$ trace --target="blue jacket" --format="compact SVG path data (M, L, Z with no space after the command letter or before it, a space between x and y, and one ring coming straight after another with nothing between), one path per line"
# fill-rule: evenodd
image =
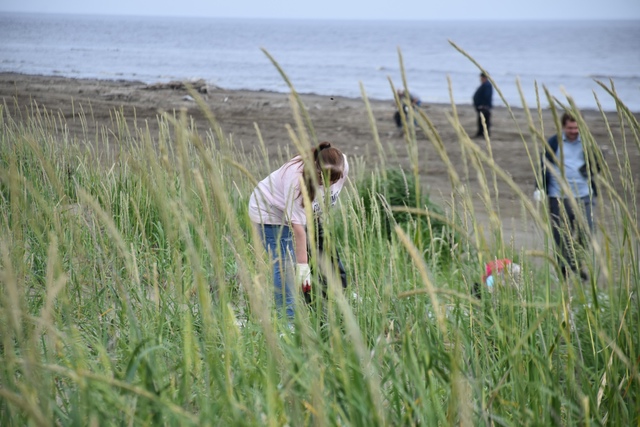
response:
M549 164L556 164L554 157L558 157L559 155L558 151L559 141L558 135L554 135L548 139L549 149L545 148L543 155L541 157L541 169L543 172L543 189L546 194L551 176L551 172L545 167L545 157ZM601 168L595 156L593 158L594 161L590 162L590 171L588 171L586 159L580 170L581 174L585 177L590 176L590 182L593 196L597 196L597 190L594 179L597 172L600 172Z
M492 108L492 93L493 91L491 83L487 80L479 86L474 95L473 98L474 105L477 110L481 107L488 108Z

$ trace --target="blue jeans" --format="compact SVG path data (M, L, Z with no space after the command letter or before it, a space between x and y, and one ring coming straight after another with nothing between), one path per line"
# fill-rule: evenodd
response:
M285 307L287 317L294 318L295 296L294 274L295 256L293 241L293 236L290 227L282 225L257 224L265 248L268 253L273 266L273 273L275 304L279 312Z

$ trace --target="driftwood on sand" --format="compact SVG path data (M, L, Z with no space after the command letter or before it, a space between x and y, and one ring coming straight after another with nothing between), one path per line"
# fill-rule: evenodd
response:
M150 90L161 90L165 89L178 90L185 90L191 87L199 93L204 94L208 94L210 90L208 83L202 79L186 81L172 81L165 83L157 83L148 85L143 89Z

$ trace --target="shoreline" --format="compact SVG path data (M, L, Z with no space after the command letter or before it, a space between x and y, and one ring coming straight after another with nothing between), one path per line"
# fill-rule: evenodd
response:
M230 89L218 86L203 79L192 78L182 80L158 81L151 83L147 83L141 80L121 78L105 78L73 77L60 74L31 74L12 71L0 71L0 77L3 82L6 77L20 79L56 79L62 81L76 81L80 83L117 85L149 87L161 85L166 85L177 82L189 82L202 81L206 83L212 90L226 92L233 92L265 94L288 96L290 92L282 92L266 89ZM311 92L297 92L299 96L310 97L329 98L352 101L362 101L362 97L352 97ZM497 93L494 93L494 109L498 110L502 109L506 110L510 109L514 111L524 111L525 107L511 105L508 107L503 104ZM369 102L376 103L394 103L394 98L376 98L368 97ZM425 106L443 107L451 107L451 103L435 102L424 102ZM584 108L578 107L581 112L600 113L597 108L590 107ZM472 102L455 102L456 107L472 107ZM615 110L602 109L602 111L608 114L617 112ZM537 111L537 106L528 106L529 111ZM543 111L550 111L550 107L546 106L540 109ZM640 111L629 110L635 115L640 113Z

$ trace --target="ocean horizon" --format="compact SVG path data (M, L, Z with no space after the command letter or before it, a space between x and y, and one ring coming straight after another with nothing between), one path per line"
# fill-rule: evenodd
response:
M633 111L640 112L640 21L369 21L156 17L101 15L60 15L1 13L0 21L0 72L114 80L133 80L147 83L200 79L224 89L288 92L286 83L264 51L273 56L299 93L357 98L361 96L360 84L371 99L392 99L392 87L403 87L401 63L410 89L426 103L450 103L450 88L455 103L470 104L472 95L478 85L480 68L454 47L454 43L488 71L508 104L513 107L523 107L518 84L529 107L535 107L539 96L542 108L549 106L542 87L563 104L567 104L566 94L570 95L579 108L615 110L615 102L597 82L609 85L611 80L620 99ZM505 105L498 94L494 94L494 105Z

